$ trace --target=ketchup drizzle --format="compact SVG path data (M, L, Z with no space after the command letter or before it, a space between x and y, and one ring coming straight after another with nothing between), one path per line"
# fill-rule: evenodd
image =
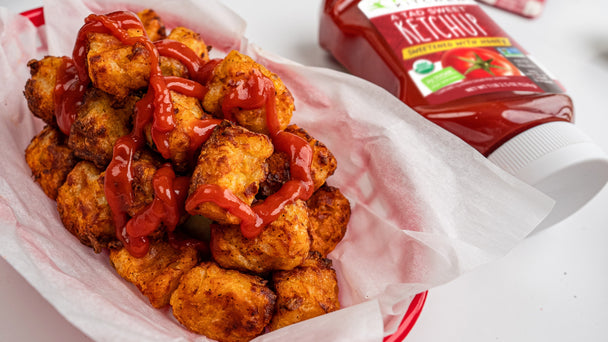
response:
M113 157L106 170L104 185L105 196L113 214L117 237L134 257L142 257L147 254L150 242L148 238L162 223L166 227L171 245L195 245L202 250L209 250L199 242L177 238L174 231L185 210L191 212L201 203L211 201L241 219L241 231L245 237L252 238L258 235L268 223L276 219L286 205L300 199L308 199L314 190L310 169L312 158L312 149L305 140L293 134L281 130L275 109L275 89L271 80L255 69L249 79L232 90L224 99L222 108L225 119L233 121L232 109L253 109L266 107L266 123L275 148L288 154L290 158L291 179L276 193L270 196L262 203L252 207L246 204L228 190L212 184L203 185L187 198L190 178L176 176L170 163L163 164L153 176L154 200L132 218L128 216L126 209L134 201L132 164L136 153L145 146L144 128L151 123L151 135L157 149L165 159L170 159L169 135L176 127L170 90L202 100L207 91L205 87L220 59L205 61L185 45L179 42L168 40L152 42L147 37L142 23L134 13L121 11L104 15L89 15L78 34L71 59L66 56L58 72L54 96L57 122L63 133L68 134L77 114L77 110L90 83L86 62L87 38L90 33L100 33L111 34L126 45L141 44L150 54L150 71L148 91L144 97L136 103L134 125L131 133L118 139L113 149ZM190 128L190 151L191 156L206 141L221 119L197 120ZM161 55L177 59L186 66L191 80L178 77L164 77L161 72L159 60ZM139 30L145 35L131 37L128 32L131 28Z
M129 12L114 12L107 15L90 15L85 19L85 23L79 32L73 52L73 71L58 82L60 88L69 82L77 82L82 88L86 88L90 82L86 65L87 38L90 33L100 33L111 34L126 45L140 44L149 52L150 72L148 92L136 105L134 128L130 134L119 139L114 146L112 159L106 171L104 186L105 195L112 212L118 238L133 256L143 257L149 249L148 237L163 223L169 233L173 232L181 217L189 183L188 177L176 177L170 164L166 164L157 170L153 178L154 196L152 203L130 219L126 212L126 207L134 201L132 166L134 155L145 145L144 127L151 123L151 135L157 149L165 159L169 159L171 155L169 148L169 135L175 128L176 124L174 118L170 90L201 99L206 95L206 88L200 84L190 80L174 77L163 77L159 62L161 53L145 34L145 29L136 15ZM191 60L184 63L191 74L200 79L208 79L213 69L206 67L206 63L196 56L184 45L168 43L172 53L176 54L183 50L182 54ZM207 121L203 119L192 127L190 150L195 151L210 134L211 129L218 124L218 120ZM63 103L65 107L73 109L69 115L61 115L61 121L73 121L76 116L77 103L74 96L69 98L56 92L57 103ZM131 37L128 32L129 28L139 30L145 35Z
M253 238L260 234L267 225L278 217L286 205L294 202L298 199L308 200L314 191L310 168L312 160L312 150L307 141L291 133L281 130L275 106L276 96L273 81L262 75L260 71L254 69L252 74L246 81L242 82L232 89L225 97L222 104L222 109L225 119L233 121L232 109L254 109L265 107L266 113L266 123L272 143L278 151L286 152L290 159L290 169L291 179L282 186L280 190L268 197L261 203L250 207L233 194L226 190L217 189L216 185L206 184L199 186L186 202L186 210L191 213L203 202L213 202L241 220L240 227L242 235L247 238Z
M78 76L78 70L71 59L63 56L62 63L57 72L56 83L53 94L54 98L54 108L57 124L59 128L64 134L69 135L72 123L76 120L77 110L81 103L88 84L80 80Z
M221 59L214 59L206 62L191 49L181 42L165 39L164 40L160 40L154 43L160 54L164 56L173 58L181 62L187 69L191 79L202 84L206 84L212 74L211 72L220 61L221 63Z

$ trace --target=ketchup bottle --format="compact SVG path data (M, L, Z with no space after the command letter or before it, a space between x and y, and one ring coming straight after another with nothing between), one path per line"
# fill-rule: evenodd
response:
M321 46L328 51L351 72L384 88L427 119L459 137L500 167L549 195L556 201L555 207L539 228L549 226L565 218L582 206L598 192L608 180L608 156L573 124L574 110L571 98L564 93L563 87L505 32L472 0L326 0L322 11L319 36Z

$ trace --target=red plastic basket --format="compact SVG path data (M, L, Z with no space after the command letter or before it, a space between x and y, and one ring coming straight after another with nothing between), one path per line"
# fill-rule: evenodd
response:
M400 324L396 332L384 338L383 342L394 342L403 341L415 324L424 306L427 295L427 291L425 291L416 295L413 299ZM39 27L45 24L44 16L42 7L39 7L20 13L26 17L37 27Z

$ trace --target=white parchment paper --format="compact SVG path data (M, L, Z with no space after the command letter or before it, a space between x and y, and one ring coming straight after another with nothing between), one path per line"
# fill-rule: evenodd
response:
M182 25L199 32L217 57L232 49L241 49L281 77L295 97L296 111L292 120L328 146L338 159L338 171L327 182L339 187L351 201L352 215L346 238L330 255L339 278L341 310L260 336L259 341L317 341L321 340L378 341L395 330L414 295L451 280L479 265L489 262L505 254L527 235L550 211L552 200L497 168L459 139L428 122L387 92L365 81L336 71L302 66L267 53L258 47L248 45L243 35L245 23L231 11L214 1L149 1L142 5L137 1L69 1L45 2L46 26L38 31L24 18L0 8L0 78L1 82L0 135L2 142L0 172L0 254L14 267L66 318L90 337L100 341L186 341L207 339L189 332L177 323L168 310L153 309L135 287L121 279L109 265L107 253L94 254L91 249L82 245L63 228L54 204L32 180L30 171L24 160L24 151L30 140L42 127L42 123L30 115L22 94L25 82L29 75L26 64L29 59L52 55L70 55L77 32L89 12L105 13L117 10L141 10L143 6L156 9L169 28Z

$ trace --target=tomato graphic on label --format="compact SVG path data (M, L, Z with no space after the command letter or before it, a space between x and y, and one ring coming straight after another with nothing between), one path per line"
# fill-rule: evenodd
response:
M458 48L446 51L443 55L441 62L444 67L450 66L462 74L469 79L483 78L497 76L517 76L522 75L520 71L504 57L497 52L482 48Z

